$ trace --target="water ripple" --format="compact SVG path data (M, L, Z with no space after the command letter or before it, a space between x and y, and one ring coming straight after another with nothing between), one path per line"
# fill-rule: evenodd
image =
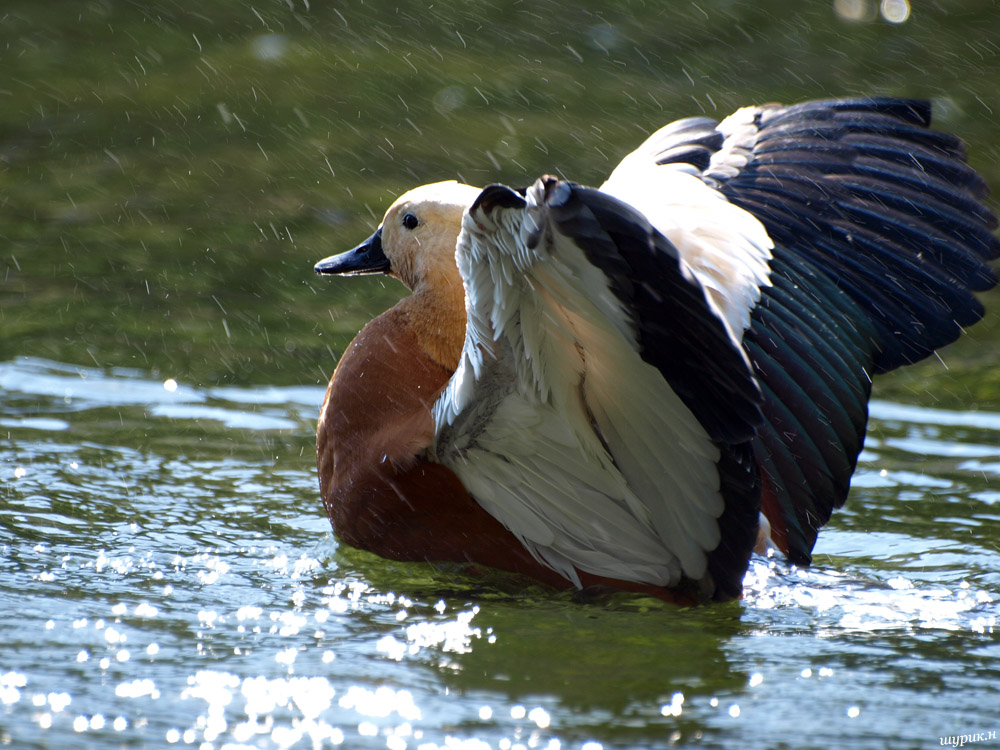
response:
M0 605L18 615L0 621L3 643L0 696L5 718L0 741L17 746L126 746L423 748L584 748L748 745L762 737L775 746L799 746L802 705L809 705L811 743L825 748L919 746L937 741L941 701L960 706L953 720L970 727L993 720L991 686L999 680L1000 557L995 542L997 493L989 482L995 416L876 405L871 439L847 503L821 535L812 569L797 569L771 558L754 558L743 602L685 611L639 597L616 596L585 603L504 577L469 576L461 567L394 563L336 544L318 500L311 441L321 388L201 388L134 371L103 372L26 358L0 365L0 578ZM899 717L888 745L883 719L887 710Z

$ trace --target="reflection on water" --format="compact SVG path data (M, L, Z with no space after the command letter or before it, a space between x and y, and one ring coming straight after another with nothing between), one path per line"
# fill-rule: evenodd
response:
M756 745L835 747L920 747L995 722L1000 565L995 539L997 496L981 466L1000 462L999 416L874 404L872 434L850 501L821 537L814 568L800 571L772 558L754 558L742 603L686 611L631 595L583 603L509 580L470 579L454 569L392 563L338 545L329 534L314 488L310 436L320 388L164 388L163 380L135 370L106 372L26 358L0 365L0 493L0 606L18 614L0 624L0 740L21 747L191 746L196 747L580 748ZM803 710L809 711L809 736L802 735Z

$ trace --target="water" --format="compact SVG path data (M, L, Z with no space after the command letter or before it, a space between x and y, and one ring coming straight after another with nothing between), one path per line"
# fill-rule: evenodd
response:
M472 578L455 568L388 562L336 543L320 505L313 461L315 417L336 358L362 324L400 297L398 284L372 279L316 280L311 264L368 236L393 197L416 184L443 179L525 185L547 172L595 185L654 128L687 114L720 117L747 103L858 94L917 95L934 100L936 123L968 140L971 163L1000 189L1000 147L996 138L1000 69L994 0L931 4L865 0L664 3L538 0L519 4L441 0L418 6L375 0L328 4L310 0L5 1L0 27L0 609L0 744L18 748L437 748L924 748L954 736L1000 731L1000 489L1000 294L984 294L987 318L937 358L877 381L871 428L848 503L821 534L812 569L796 570L777 559L754 558L742 602L687 610L632 595L582 601L505 578Z
M753 559L744 602L687 611L629 595L591 602L430 566L390 563L336 544L318 503L309 436L322 391L315 387L196 388L127 369L107 371L24 358L0 365L0 487L4 510L0 527L0 607L12 614L0 623L0 741L18 747L380 748L649 747L919 747L938 744L941 737L996 729L1000 664L1000 560L995 533L1000 497L993 485L1000 470L1000 413L962 413L876 401L872 431L850 502L821 536L814 567L801 571L763 556Z

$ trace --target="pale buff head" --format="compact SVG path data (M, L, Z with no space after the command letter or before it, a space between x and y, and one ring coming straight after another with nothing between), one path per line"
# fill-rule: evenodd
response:
M425 185L409 191L396 200L386 213L381 225L372 236L352 250L321 260L314 268L321 275L352 275L387 274L403 282L414 294L394 306L395 316L404 316L425 353L443 366L452 370L457 366L465 331L464 289L456 262L456 246L465 213L480 193L480 189L453 181Z
M389 262L389 274L399 279L412 291L430 284L460 283L455 262L455 249L464 213L480 193L481 189L453 181L445 181L421 186L409 191L397 199L386 213L381 226L382 249Z

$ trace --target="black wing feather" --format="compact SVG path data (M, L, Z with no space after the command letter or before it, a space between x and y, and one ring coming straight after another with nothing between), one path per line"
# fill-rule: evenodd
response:
M929 102L889 98L854 98L757 107L733 130L720 126L727 136L704 170L702 156L690 163L702 170L702 179L763 222L775 245L770 288L766 286L743 339L762 389L765 420L753 445L765 484L765 510L778 515L790 560L807 563L819 528L844 501L864 438L871 375L919 360L958 337L963 328L979 320L985 311L972 292L990 290L998 280L988 262L1000 256L996 216L982 201L988 193L986 182L965 163L965 145L955 136L930 129L931 109ZM683 135L696 134L698 148L715 148L703 117L675 130L669 140L671 160L684 153Z
M775 248L770 287L765 288L744 339L764 394L765 423L755 440L755 451L766 479L765 511L774 526L781 524L788 557L797 564L808 564L818 529L828 521L833 509L843 504L864 438L871 381L867 371L876 349L877 332L847 293L839 289L811 263L780 246Z
M963 327L980 319L984 310L971 292L992 288L997 278L986 262L1000 256L1000 243L993 234L998 222L981 200L987 193L986 183L964 162L965 148L956 137L930 130L930 105L924 102L887 99L855 99L758 108L755 118L757 133L752 143L739 144L741 154L751 153L750 161L737 171L710 167L704 176L734 203L758 216L776 243L771 288L766 288L744 339L763 389L766 426L759 431L757 451L773 503L780 509L790 560L808 563L818 530L844 501L865 433L870 375L916 361L957 338ZM810 367L798 356L831 341L842 342L836 361ZM792 300L814 302L812 309L789 314ZM830 398L839 383L848 385L849 398Z
M752 370L723 323L708 304L703 287L681 262L676 248L637 211L601 191L577 186L561 191L555 181L547 192L550 218L560 233L571 238L611 281L611 289L629 313L636 330L643 360L657 368L722 451L718 465L724 509L719 521L722 543L709 554L708 568L716 587L716 598L734 598L740 596L745 571L757 534L760 499L759 469L753 458L752 442L762 418L760 408L761 394Z

